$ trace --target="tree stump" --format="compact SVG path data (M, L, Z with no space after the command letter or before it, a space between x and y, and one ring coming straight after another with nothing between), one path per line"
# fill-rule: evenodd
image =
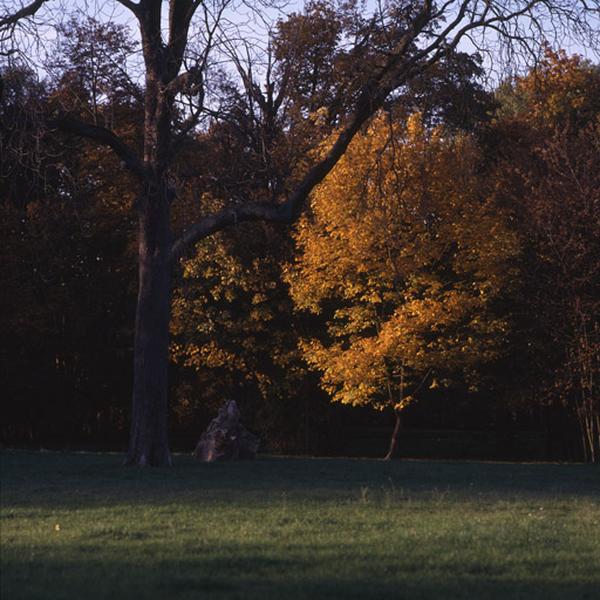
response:
M259 438L244 428L240 421L241 414L235 400L229 400L219 409L218 414L210 423L208 427L202 434L193 454L194 459L204 462L211 462L223 460L230 460L251 459L255 458L260 442Z

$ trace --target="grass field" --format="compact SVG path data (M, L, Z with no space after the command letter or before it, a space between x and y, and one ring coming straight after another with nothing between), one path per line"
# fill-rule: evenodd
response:
M243 599L346 598L427 599L600 598L600 469L583 465L471 463L326 459L265 458L252 462L202 465L180 456L171 470L132 470L120 466L121 457L113 454L70 454L3 451L1 458L1 595L2 599L191 598Z

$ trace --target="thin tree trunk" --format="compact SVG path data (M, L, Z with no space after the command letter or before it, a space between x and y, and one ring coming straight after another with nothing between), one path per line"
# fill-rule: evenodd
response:
M168 210L168 200L164 191L146 199L140 213L139 244L139 284L135 326L133 401L129 450L125 464L136 466L171 466L171 457L168 444L168 353L171 288L171 262L169 257L170 241Z
M399 410L395 410L395 424L393 432L391 437L390 446L387 454L383 460L391 460L394 456L396 452L398 441L399 434L401 427L401 419Z

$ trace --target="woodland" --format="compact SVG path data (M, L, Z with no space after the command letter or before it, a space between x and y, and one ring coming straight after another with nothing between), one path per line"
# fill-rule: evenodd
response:
M226 398L238 401L247 427L261 438L263 453L600 462L600 64L559 45L568 31L593 45L599 4L571 2L388 2L373 9L354 2L311 1L287 11L257 3L242 20L226 17L234 2L118 0L113 13L92 10L92 3L56 14L60 3L49 0L0 9L0 442L6 446L126 450L128 464L170 465L170 449L190 452L202 430ZM249 28L264 28L257 41L243 34ZM477 31L491 32L493 42L477 37Z

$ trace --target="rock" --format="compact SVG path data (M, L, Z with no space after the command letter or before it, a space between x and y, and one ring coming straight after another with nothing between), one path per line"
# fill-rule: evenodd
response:
M205 462L211 462L221 460L255 459L260 442L259 438L245 429L240 421L240 412L235 400L229 400L219 409L218 414L210 423L208 427L202 434L193 454L196 459Z

